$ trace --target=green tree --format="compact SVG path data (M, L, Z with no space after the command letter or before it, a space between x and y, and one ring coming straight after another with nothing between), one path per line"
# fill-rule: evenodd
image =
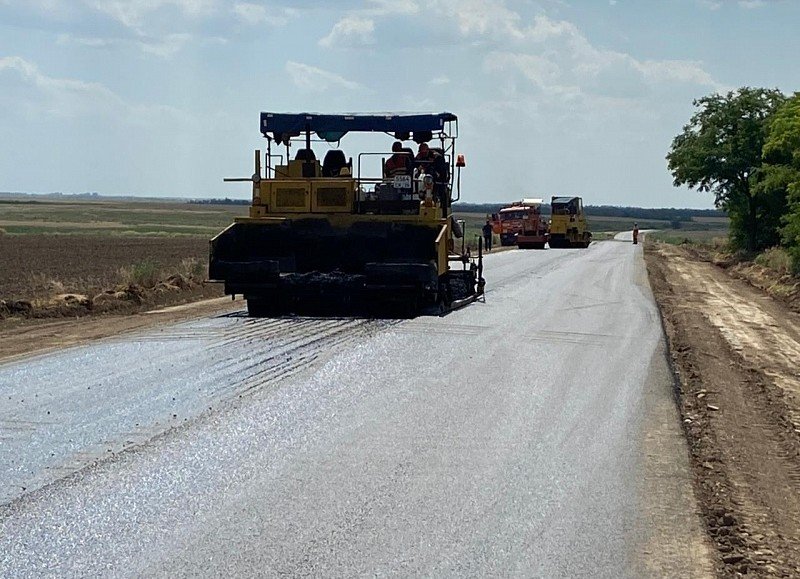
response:
M763 149L765 184L775 189L783 189L787 194L788 208L782 220L781 234L783 243L791 255L795 272L800 274L800 93L795 93L793 97L787 100L776 112L769 126L769 133Z
M696 111L681 133L674 138L670 151L666 158L676 186L686 185L693 189L714 194L716 206L726 211L731 218L731 239L734 245L752 251L777 242L779 222L773 219L776 202L776 191L767 193L757 186L761 178L762 152L768 129L768 119L785 100L785 96L778 90L744 87L725 95L715 94L694 101Z

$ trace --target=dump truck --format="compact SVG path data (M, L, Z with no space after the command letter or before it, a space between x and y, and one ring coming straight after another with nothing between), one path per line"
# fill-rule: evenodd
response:
M592 235L588 228L587 221L581 198L575 197L553 196L551 202L551 219L549 229L549 247L554 248L585 248L589 246Z
M523 212L512 206L504 207L497 213L491 214L492 233L499 236L501 246L512 246L516 245L516 238L521 229L521 221L523 216Z
M224 284L224 294L245 297L249 315L259 317L288 314L393 316L409 317L424 313L441 314L471 302L483 294L484 283L481 245L475 257L454 239L463 233L452 215L451 204L460 198L460 175L465 156L457 153L458 119L453 113L423 114L325 114L261 112L260 131L267 141L262 172L262 151L256 151L253 177L226 180L252 182L252 200L247 217L239 218L210 241L209 279ZM392 151L386 146L349 156L338 146L342 138L351 133L368 133L393 137ZM421 147L417 156L405 143L410 140ZM325 155L320 161L311 139Z
M547 222L541 211L543 199L524 199L519 202L518 206L522 209L523 213L520 222L521 229L518 233L516 239L517 246L522 249L544 249L549 237L549 227ZM501 211L501 219L503 215L503 211Z
M500 236L501 245L506 246L516 245L524 249L543 249L548 239L548 225L541 211L543 200L530 198L515 202L508 206L503 208L496 214L492 215L493 231Z

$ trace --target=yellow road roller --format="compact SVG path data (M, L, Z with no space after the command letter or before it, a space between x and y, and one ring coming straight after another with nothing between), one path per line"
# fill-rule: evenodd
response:
M592 235L588 228L586 215L581 198L577 197L554 196L551 200L551 217L548 243L551 248L586 248L590 245Z

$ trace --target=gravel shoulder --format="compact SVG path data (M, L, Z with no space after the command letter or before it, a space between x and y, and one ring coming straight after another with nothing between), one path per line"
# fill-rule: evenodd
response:
M800 378L800 317L775 300L680 247L663 244L647 244L646 256L651 286L660 307L678 385L679 407L690 450L695 489L704 517L707 532L715 547L718 571L723 577L749 573L758 576L794 577L800 574Z

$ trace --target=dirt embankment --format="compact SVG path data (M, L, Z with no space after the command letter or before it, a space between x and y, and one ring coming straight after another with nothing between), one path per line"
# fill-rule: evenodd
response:
M728 253L722 253L700 246L684 246L685 250L698 259L709 262L725 270L731 276L742 280L763 291L772 297L781 301L793 311L800 314L800 279L789 274L781 274L771 269L749 260L741 260Z
M168 320L179 319L187 304L222 297L222 287L216 284L204 284L209 240L199 237L169 237L147 238L90 235L0 235L0 331L4 339L0 341L0 359L52 348L67 346ZM198 306L205 313L231 308L228 301L216 300L210 304L202 303ZM164 312L156 316L138 315L152 311Z
M707 530L717 549L719 570L723 576L800 577L800 317L759 290L733 277L685 248L661 244L647 244L645 253L652 287L662 313L678 383L679 405L691 452L696 492L704 512Z

